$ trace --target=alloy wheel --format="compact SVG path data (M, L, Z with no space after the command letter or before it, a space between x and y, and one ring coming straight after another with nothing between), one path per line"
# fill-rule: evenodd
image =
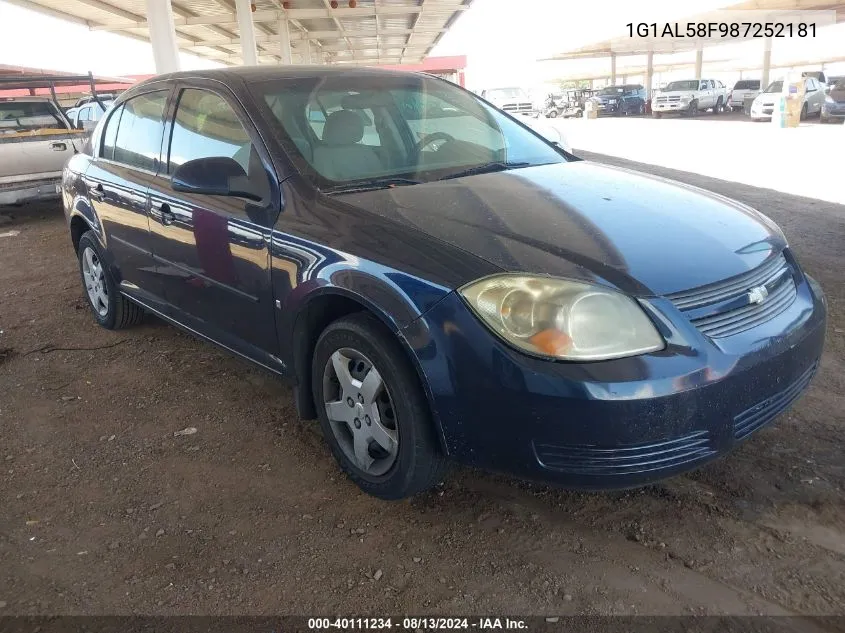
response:
M330 357L323 372L323 398L328 421L337 442L348 459L367 475L380 476L388 472L396 461L399 450L399 436L395 408L384 380L374 364L360 351L350 348L337 349Z
M103 266L96 252L90 247L86 247L83 252L82 263L82 272L85 285L89 300L94 309L100 317L104 317L108 314L109 300Z

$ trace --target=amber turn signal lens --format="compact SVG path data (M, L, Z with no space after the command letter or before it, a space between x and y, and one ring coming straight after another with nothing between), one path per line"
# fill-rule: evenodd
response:
M551 356L559 356L566 353L572 345L572 340L570 336L563 332L553 329L545 329L529 338L530 342L540 351Z

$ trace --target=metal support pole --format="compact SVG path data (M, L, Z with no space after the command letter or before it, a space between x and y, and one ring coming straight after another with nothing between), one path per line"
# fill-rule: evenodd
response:
M703 55L703 48L698 48L696 52L695 67L695 78L700 80L702 77Z
M761 89L764 90L768 87L771 63L771 52L772 42L771 38L766 38L764 41L764 48L763 63L761 81Z
M254 26L252 18L251 0L235 0L237 18L240 36L242 52L243 65L258 65L257 49Z
M310 39L305 39L304 42L305 49L304 50L304 63L310 65L313 63L312 58L312 50L311 43Z
M289 66L292 62L292 56L288 21L285 17L279 20L278 31L280 51L281 63Z
M154 60L157 73L165 73L178 71L180 67L178 48L175 31L173 14L170 0L147 0L147 24L153 51Z
M615 53L611 53L611 69L610 84L615 86L616 82L616 57Z
M654 52L650 51L647 56L646 76L645 78L646 100L650 101L652 96L653 74L653 53Z

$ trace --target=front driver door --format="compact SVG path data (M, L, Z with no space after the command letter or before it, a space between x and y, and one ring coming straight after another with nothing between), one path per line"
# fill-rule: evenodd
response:
M277 371L278 340L276 335L270 274L269 244L271 229L280 209L278 184L261 140L239 103L215 84L204 88L186 87L181 89L166 130L166 149L159 172L150 189L152 247L158 275L164 285L166 299L173 317L191 329ZM237 161L248 175L252 190L261 193L261 203L242 198L178 192L172 189L170 179L175 170L186 161L210 157L229 157Z

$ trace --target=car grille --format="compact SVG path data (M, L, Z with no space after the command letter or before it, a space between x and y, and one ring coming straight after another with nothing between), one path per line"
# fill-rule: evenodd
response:
M791 269L784 255L780 254L768 262L749 272L715 284L710 284L693 290L667 295L676 307L687 315L695 326L703 333L712 338L727 337L750 329L775 317L787 309L797 297L797 290ZM736 300L761 286L765 286L769 295L759 303L746 303L736 308ZM708 305L713 309L707 310Z
M656 442L620 446L615 448L604 448L596 446L561 446L534 443L534 448L538 459L547 468L562 472L589 475L618 475L640 473L668 469L705 458L717 452L711 447L709 432L701 430L680 438Z
M809 384L818 367L817 361L797 379L785 389L748 409L734 418L734 437L737 441L742 440L771 421L797 400Z
M680 102L680 96L659 96L655 98L657 103L676 102Z
M528 102L522 102L518 103L507 103L502 106L502 110L509 112L522 112L531 111L533 107L532 103Z

